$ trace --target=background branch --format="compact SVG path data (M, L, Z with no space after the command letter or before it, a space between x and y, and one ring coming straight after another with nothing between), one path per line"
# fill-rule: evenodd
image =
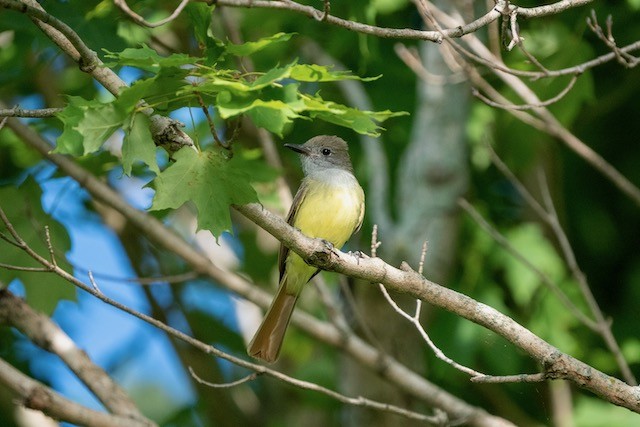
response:
M63 420L75 424L90 427L129 427L152 426L156 424L138 420L123 416L118 416L89 409L65 398L41 383L28 377L2 359L0 359L0 383L12 391L26 408L37 410L53 418Z
M0 290L0 321L14 327L27 336L32 342L46 350L59 356L74 373L113 414L137 420L142 424L155 425L141 414L135 404L117 384L110 378L106 372L91 361L87 354L78 348L70 337L61 330L50 318L33 310L23 301L6 290Z

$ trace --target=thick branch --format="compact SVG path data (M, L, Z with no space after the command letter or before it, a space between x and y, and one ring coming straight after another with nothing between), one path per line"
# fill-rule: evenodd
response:
M469 23L440 31L427 31L411 29L402 29L379 27L365 24L336 17L313 7L300 4L290 0L273 1L263 0L217 0L216 4L224 6L247 8L261 8L287 10L301 14L313 19L322 21L352 31L384 38L413 39L431 41L439 43L446 37L457 38L472 33L498 19L505 13L510 13L511 8L516 8L518 14L529 18L558 13L567 9L590 3L593 0L563 0L549 5L530 8L522 8L511 6L504 0L498 0L494 8L481 17Z
M46 12L36 0L0 0L0 7L9 9L26 14L58 47L80 66L81 70L90 74L113 95L117 96L122 88L127 87L126 83L112 70L104 65L95 52L89 48L73 29L60 20ZM147 108L142 111L150 116L152 123L151 130L154 141L156 145L165 147L170 153L184 146L193 146L193 142L189 136L181 130L182 123L174 119L154 114L152 108Z
M28 408L40 411L53 418L63 420L78 425L90 427L138 427L153 425L126 417L112 415L87 408L63 397L48 387L22 373L4 360L0 359L0 382L18 396L21 404Z
M579 386L588 390L615 404L640 413L640 389L631 386L613 377L609 376L562 352L507 316L488 306L446 287L441 286L426 279L414 271L407 271L396 268L387 264L379 258L358 259L326 246L322 241L306 237L298 230L291 227L282 219L267 211L257 204L236 206L237 210L276 237L311 264L328 271L334 271L374 283L382 283L386 288L402 293L406 293L449 311L487 328L502 336L535 359L543 366L548 378L555 379L567 379Z
M145 420L133 402L119 386L99 367L93 363L85 352L79 349L67 334L63 331L48 317L33 310L21 299L6 290L0 290L0 322L6 322L27 336L32 342L46 350L59 356L65 363L111 412L118 415L132 418L153 425L151 421Z

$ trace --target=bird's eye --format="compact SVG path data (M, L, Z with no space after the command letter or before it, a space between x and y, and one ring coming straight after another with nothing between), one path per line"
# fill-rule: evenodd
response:
M331 150L327 148L325 148L322 150L322 154L325 156L327 156L331 154Z

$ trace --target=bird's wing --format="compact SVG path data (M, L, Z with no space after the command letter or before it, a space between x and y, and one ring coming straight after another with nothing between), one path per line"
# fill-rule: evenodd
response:
M298 209L297 209L301 204L305 196L307 188L307 181L303 180L293 200L287 219L287 223L292 226L294 226L295 219ZM285 267L285 261L287 257L289 250L290 249L281 243L280 246L278 261L279 269L279 279L281 280L284 273Z

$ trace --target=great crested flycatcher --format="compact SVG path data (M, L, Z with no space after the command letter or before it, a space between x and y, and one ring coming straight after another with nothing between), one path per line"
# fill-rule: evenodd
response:
M353 173L353 169L349 155L347 143L337 136L317 136L300 145L285 144L286 147L300 154L303 171L305 176L294 198L287 220L289 224L298 229L308 237L321 238L331 243L337 248L341 248L362 223L364 214L364 193ZM320 271L316 268L308 264L297 254L281 244L279 254L279 264L280 278L278 291L262 323L248 347L249 355L270 363L274 362L278 357L285 333L296 302L304 285Z

